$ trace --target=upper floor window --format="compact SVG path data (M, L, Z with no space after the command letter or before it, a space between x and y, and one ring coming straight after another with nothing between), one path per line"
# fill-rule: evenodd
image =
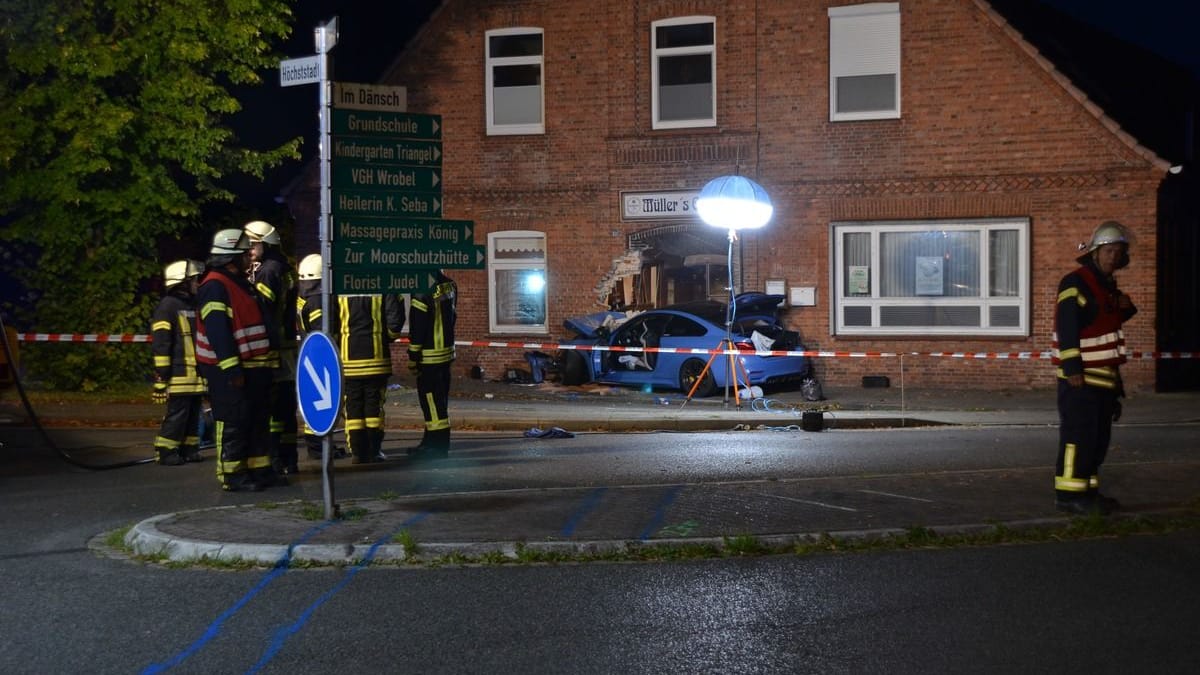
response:
M501 231L488 234L489 300L489 329L495 333L548 333L547 317L546 240L544 233L535 231Z
M840 335L989 335L1024 336L1029 335L1029 220L1021 218L954 221L848 222L833 224L835 332Z
M830 30L830 121L836 121L900 118L900 25L899 2L854 5L829 8Z
M487 131L488 135L535 134L544 133L543 31L539 28L509 28L486 31L486 85Z
M694 16L656 21L651 25L652 61L652 128L657 129L715 126L716 70L715 17Z

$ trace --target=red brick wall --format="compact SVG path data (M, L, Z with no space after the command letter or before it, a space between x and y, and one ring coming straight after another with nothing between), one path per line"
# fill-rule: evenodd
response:
M714 177L738 170L760 182L773 197L777 214L765 230L744 237L744 289L761 289L767 278L817 288L817 306L788 309L785 320L821 349L884 352L1040 352L1049 348L1054 297L1059 278L1074 267L1075 248L1100 221L1116 218L1135 229L1133 264L1118 276L1141 310L1126 328L1131 349L1154 350L1155 194L1163 172L1104 124L974 0L902 0L901 119L832 123L828 119L828 7L846 2L686 0L448 0L386 75L384 82L408 86L409 110L443 115L445 217L475 220L477 244L497 230L530 229L547 233L550 335L489 335L486 271L453 271L460 288L460 339L549 340L564 337L563 318L600 309L595 285L625 250L630 233L660 224L621 222L618 197L622 190L695 190ZM849 220L1002 217L1030 218L1032 247L1031 335L1027 338L916 337L862 339L830 334L830 222ZM660 131L651 129L649 31L653 20L692 14L717 17L718 127ZM484 34L487 29L530 25L545 29L545 135L487 137L484 109ZM904 381L910 385L972 388L1045 387L1053 384L1052 367L1042 360L976 360L905 356ZM851 385L868 373L900 378L899 358L885 359L820 359L817 370L829 383ZM459 348L459 369L482 364L491 375L523 363L522 350ZM1154 366L1148 360L1125 367L1128 384L1134 390L1152 387Z

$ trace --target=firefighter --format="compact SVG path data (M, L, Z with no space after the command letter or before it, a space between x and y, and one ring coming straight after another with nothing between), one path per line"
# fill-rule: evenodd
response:
M205 385L197 370L194 336L196 323L195 298L199 276L203 271L203 264L192 260L178 260L167 265L164 270L165 293L153 312L151 320L152 348L155 376L153 398L156 403L165 403L167 407L154 442L157 464L174 467L189 462L199 462L203 459L199 449L199 422Z
M248 222L242 227L250 242L250 282L260 297L277 331L276 341L279 355L279 367L274 371L271 395L270 443L268 453L274 468L279 474L290 475L298 474L297 427L297 404L295 391L296 363L298 351L296 317L296 275L290 263L280 250L280 237L275 227L263 220Z
M296 319L299 330L304 335L321 330L323 313L322 300L322 258L320 254L310 254L301 260L298 267L298 295L296 303ZM305 425L304 438L308 459L320 460L322 456L322 437L315 434L311 428ZM343 448L335 447L332 454L332 459L341 459L347 456ZM337 301L335 297L332 301L331 317L336 317ZM330 320L331 332L336 326L336 321ZM337 342L336 335L332 335L330 341Z
M347 444L354 464L371 463L386 460L381 448L384 436L384 401L387 383L392 371L390 343L399 338L405 322L403 300L397 295L355 295L338 295L336 302L336 312L330 323L337 335L344 380L344 409Z
M217 475L223 489L230 491L259 491L268 486L287 483L273 471L267 452L270 411L267 406L273 371L278 362L268 316L247 281L249 240L241 229L225 229L215 233L205 275L197 292L198 317L196 343L196 356L201 374L207 381L213 416L216 423L215 438L218 456Z
M450 425L448 410L451 365L455 357L455 334L457 285L439 269L436 273L436 284L430 293L414 297L411 303L409 322L410 345L408 349L409 367L416 375L418 399L424 419L424 432L421 442L406 452L417 459L438 459L448 456L450 437Z
M1059 285L1055 315L1053 362L1057 366L1060 436L1055 478L1056 507L1060 510L1079 515L1095 513L1106 514L1120 508L1117 500L1102 494L1099 489L1099 471L1108 450L1113 422L1119 419L1121 411L1120 397L1125 396L1118 367L1126 361L1122 324L1130 319L1137 311L1130 298L1118 289L1113 272L1129 264L1130 233L1123 224L1107 220L1096 228L1089 242L1080 245L1079 268L1063 277Z

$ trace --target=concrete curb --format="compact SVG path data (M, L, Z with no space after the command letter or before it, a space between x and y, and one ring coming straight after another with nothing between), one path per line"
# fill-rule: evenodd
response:
M472 563L497 555L505 559L519 560L527 550L535 558L540 554L551 556L594 556L632 554L643 551L705 547L718 551L730 550L729 537L682 537L645 540L616 539L602 540L516 542L512 541L442 542L418 544L416 553L410 553L403 544L295 544L287 545L213 542L174 536L159 529L156 524L183 514L226 509L255 508L251 505L235 505L157 515L137 523L125 537L125 544L137 555L155 557L162 556L178 564L203 564L207 562L250 563L265 566L301 563L325 566L346 566L360 564L369 559L369 564L428 564L458 557ZM878 528L758 535L746 535L762 546L780 548L832 539L843 541L874 541L908 535L913 528L883 527ZM939 536L969 535L1002 528L1017 531L1066 525L1073 519L1067 515L1032 519L932 526L926 528ZM1124 518L1181 513L1182 508L1115 516Z

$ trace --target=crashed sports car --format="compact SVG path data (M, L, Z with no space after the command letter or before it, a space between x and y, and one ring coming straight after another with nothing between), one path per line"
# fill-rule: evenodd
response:
M713 301L699 301L650 310L629 317L619 312L604 312L568 319L563 324L579 336L562 344L636 348L671 348L681 350L712 350L720 348L726 336L726 304ZM648 351L564 350L557 355L563 384L576 385L587 382L690 391L704 372L692 396L704 397L735 383L729 379L729 356L719 354L704 373L710 354ZM744 293L736 297L730 337L736 350L737 385L763 386L800 381L812 375L809 357L762 355L763 351L802 351L798 333L785 329L778 321L778 307L785 296L759 293Z

